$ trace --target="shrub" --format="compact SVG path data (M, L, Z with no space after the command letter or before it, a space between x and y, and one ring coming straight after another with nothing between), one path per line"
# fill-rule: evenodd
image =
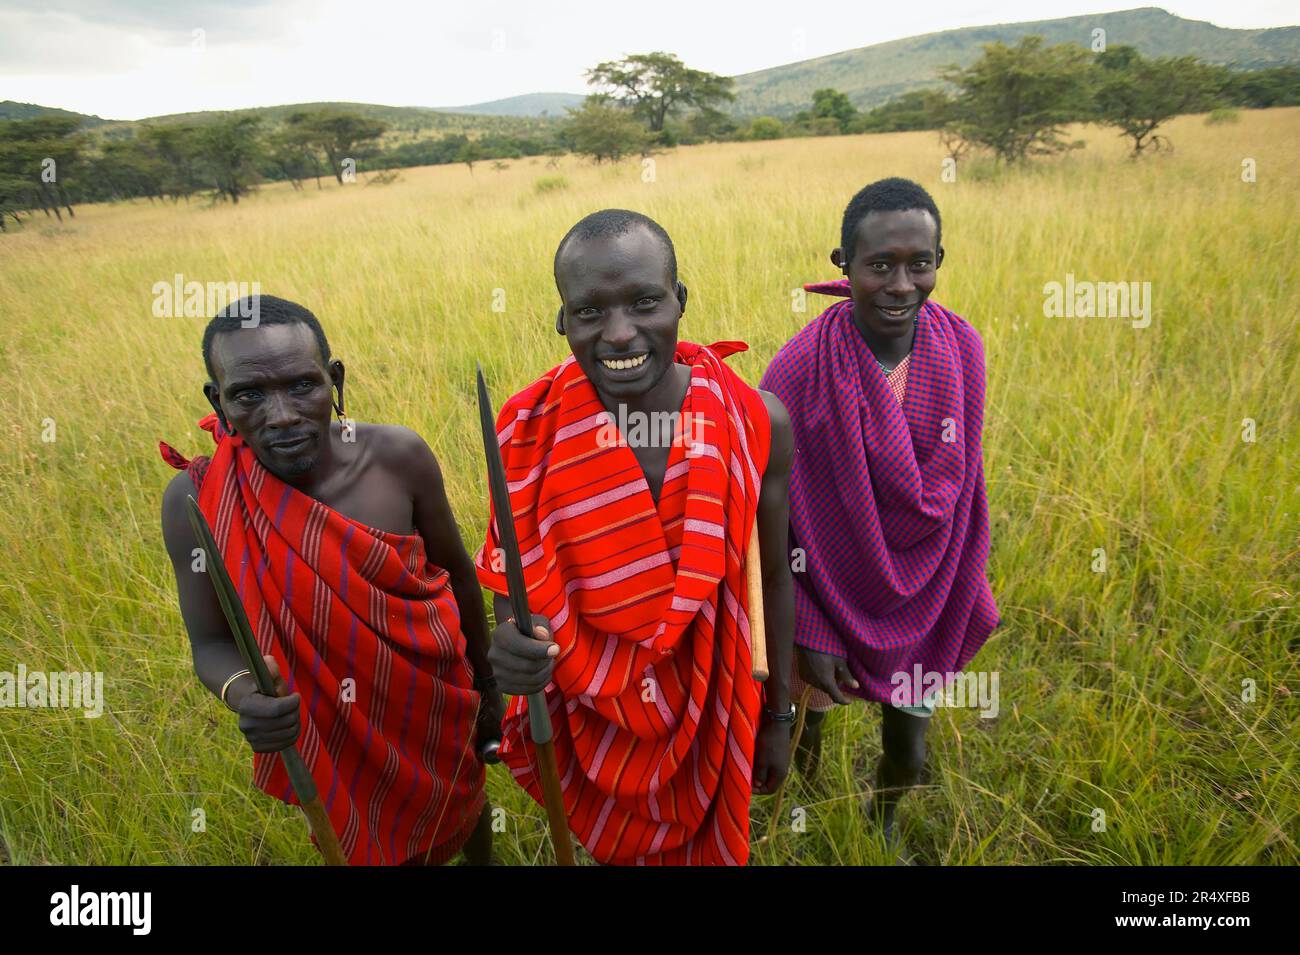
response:
M537 194L545 194L564 190L568 188L569 183L566 177L562 175L548 175L537 178L534 183L534 189Z

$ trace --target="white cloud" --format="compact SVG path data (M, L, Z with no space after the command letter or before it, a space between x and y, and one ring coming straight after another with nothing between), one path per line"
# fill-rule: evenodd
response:
M814 7L788 0L760 0L732 5L686 0L662 0L646 6L575 0L539 4L515 0L491 0L449 10L444 4L387 0L133 0L0 0L0 97L128 119L167 113L312 101L354 101L404 105L459 105L530 92L586 90L583 72L599 61L637 52L667 49L697 68L734 75L897 38L965 26L1069 16L1136 7L1137 0L1114 3L1067 0L990 0L970 6L942 0L916 8ZM1295 18L1289 3L1244 0L1225 10L1212 10L1209 0L1164 5L1177 15L1236 27L1286 24ZM202 30L203 51L193 50L195 29Z

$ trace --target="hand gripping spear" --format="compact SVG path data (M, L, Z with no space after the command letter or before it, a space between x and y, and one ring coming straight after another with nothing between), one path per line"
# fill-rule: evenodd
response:
M509 599L516 626L523 632L531 632L532 615L529 608L520 552L492 408L480 364L477 369L477 393L491 499L496 520L498 542L504 555ZM544 691L527 695L530 732L536 751L538 771L554 852L559 866L575 866L575 862L555 756L552 727Z
M227 622L246 665L253 676L259 692L268 696L276 696L275 688L237 593L224 565L213 535L193 495L187 495L187 507L190 521L197 539L205 554L205 565ZM317 791L314 781L294 744L279 753L292 787L307 818L321 854L328 865L345 866L347 862Z

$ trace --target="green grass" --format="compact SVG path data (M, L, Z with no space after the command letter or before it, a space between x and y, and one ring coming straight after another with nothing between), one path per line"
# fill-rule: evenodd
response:
M746 339L752 350L730 361L753 382L778 347L828 302L811 295L806 313L792 312L791 289L835 275L827 260L845 201L867 180L898 173L924 183L942 207L947 257L934 298L971 320L984 336L989 374L985 442L993 547L988 572L1005 621L971 666L1001 674L999 718L941 708L931 729L930 781L902 805L911 846L928 863L1296 864L1299 860L1300 455L1296 248L1300 248L1300 110L1245 111L1235 126L1185 116L1168 129L1175 151L1133 164L1112 133L1086 129L1087 149L1025 170L941 182L939 145L925 133L688 147L657 157L651 183L638 163L598 168L563 160L564 189L539 189L545 166L523 160L490 175L449 167L409 170L386 190L269 188L235 208L138 204L83 208L63 227L36 221L0 241L0 669L104 671L107 707L98 721L64 711L0 709L0 855L18 863L314 863L301 816L250 787L251 760L232 718L195 680L157 523L160 494L171 473L155 451L161 437L188 454L204 450L200 318L152 318L152 283L172 279L261 281L263 291L301 301L319 314L349 372L349 411L361 419L409 424L426 436L440 458L467 544L482 542L485 492L472 391L474 361L482 360L497 402L563 357L549 267L555 243L577 217L603 205L639 208L658 218L674 237L691 301L680 331L691 340ZM766 842L771 799L753 805L754 864L879 862L886 855L859 819L879 745L878 713L859 706L829 718L823 778L814 784L793 775L784 809L805 808L806 832L781 824ZM1119 319L1044 318L1043 285L1064 278L1151 281L1156 315L1146 330ZM542 813L494 768L489 795L508 811L496 854L506 864L547 860ZM1241 182L1242 158L1257 161L1258 182ZM1091 572L1094 548L1106 549L1107 572ZM56 421L57 441L41 441L43 419ZM206 832L191 831L193 810L206 812ZM1242 441L1244 418L1256 421L1256 441ZM1242 680L1255 681L1255 701L1242 702Z

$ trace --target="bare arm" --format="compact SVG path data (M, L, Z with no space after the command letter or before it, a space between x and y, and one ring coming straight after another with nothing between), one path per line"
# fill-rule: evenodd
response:
M195 671L201 682L216 696L227 678L245 666L207 575L202 569L204 559L189 521L184 500L188 494L198 498L198 492L188 473L180 472L169 484L163 497L162 522L164 539L176 579L180 608L190 642ZM252 678L244 677L234 682L227 692L227 700L236 709L242 697L255 688Z
M792 722L772 718L771 714L787 714L790 709L790 677L793 653L793 585L788 558L788 489L793 453L793 436L788 414L779 399L769 393L759 391L768 410L771 438L769 459L762 478L757 513L769 675L764 687L764 709L756 739L752 778L752 790L759 795L776 792L789 771Z
M447 570L460 617L461 627L467 642L467 654L477 682L490 678L493 672L487 657L489 647L487 619L482 593L471 557L464 545L446 491L441 469L433 453L424 440L413 432L408 432L411 436L411 446L407 454L412 484L414 524L424 542L427 558L434 564Z
M793 584L788 555L788 496L793 454L793 434L788 414L778 397L768 392L760 392L768 411L771 429L771 446L768 463L762 479L757 519L759 528L766 638L770 675L765 684L766 705L775 712L788 711L790 703L790 676L793 660L794 606Z
M230 676L246 668L206 571L206 559L219 560L220 555L202 555L190 524L185 502L187 495L198 497L198 491L187 473L183 472L174 477L163 494L162 525L164 540L175 574L182 617L189 637L196 675L214 696L219 696L223 685ZM293 744L299 736L299 693L270 697L257 692L252 676L242 676L231 683L226 694L227 705L239 713L239 728L256 752L274 752ZM268 667L281 686L282 695L287 693L274 660L267 656Z

